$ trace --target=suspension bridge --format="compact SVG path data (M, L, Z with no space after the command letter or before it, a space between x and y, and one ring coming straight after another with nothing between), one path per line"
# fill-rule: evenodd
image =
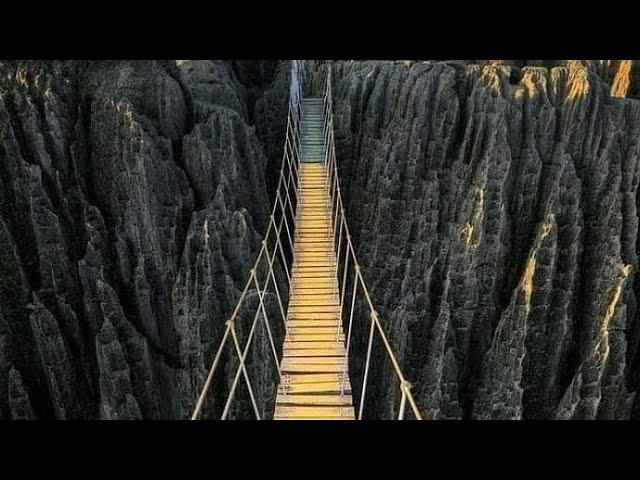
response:
M229 417L241 376L244 381L255 419L272 418L278 420L348 420L363 419L375 337L377 337L398 385L397 419L403 420L408 413L415 419L422 419L411 391L411 386L405 377L374 306L355 252L345 215L336 161L333 117L331 71L330 66L319 97L303 97L305 82L305 66L303 61L292 61L289 106L283 158L273 208L262 245L243 290L229 319L192 414L192 421L200 418L214 383L214 378L226 347L235 355L237 363L222 411L221 420ZM279 379L273 415L262 415L247 367L247 356L255 338L258 322L262 321ZM363 305L368 317L367 340L358 392L352 392L349 368L355 321L359 316L356 310L359 304ZM249 332L243 348L236 323L242 308L247 308L249 293L253 288L257 294L257 304ZM268 314L266 298L268 292L275 295L284 333L281 349L277 346L275 331ZM285 277L286 289L280 289L277 275Z

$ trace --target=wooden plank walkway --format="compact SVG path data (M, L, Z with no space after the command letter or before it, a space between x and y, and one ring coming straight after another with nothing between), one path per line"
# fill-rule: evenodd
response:
M303 103L302 129L302 143L303 161L299 173L299 189L296 224L296 234L287 324L288 335L284 342L281 366L282 379L278 389L274 420L354 420L355 416L348 373L344 366L345 340L340 321L339 292L336 271L336 260L332 242L333 230L330 219L330 202L325 191L325 170L322 152L321 100L305 99Z

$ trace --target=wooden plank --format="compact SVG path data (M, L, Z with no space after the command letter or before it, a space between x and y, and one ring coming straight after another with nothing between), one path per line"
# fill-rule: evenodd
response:
M296 282L296 284L292 286L291 296L302 295L338 295L338 287L336 282L332 285L325 286L321 285L310 284L304 285L297 285L302 282Z
M305 298L313 298L314 293L316 296L323 295L337 295L338 293L336 286L329 281L325 281L323 282L316 282L308 283L304 286L296 287L292 290L292 295L305 295ZM315 293L323 290L328 290L328 293ZM309 280L309 278L304 278L305 281Z
M297 255L294 260L293 271L317 271L334 272L336 271L335 262L335 255L331 254L320 253L314 252L313 254ZM321 262L325 265L308 265L303 263L311 261Z
M289 306L288 312L291 314L298 313L323 313L328 312L339 313L340 309L339 305L333 304L317 304L313 303L315 304Z
M300 304L307 305L317 305L331 303L329 304L339 305L340 301L340 294L336 287L332 288L330 284L309 284L305 287L292 289L290 299L290 306L295 306ZM305 281L312 277L307 277L305 278L299 278L298 281Z
M322 296L314 299L313 297L309 298L305 298L301 299L296 302L291 302L289 305L289 311L296 308L309 307L320 307L324 306L337 308L338 313L339 311L339 304L337 298L333 298Z
M336 274L336 269L331 267L317 266L306 266L304 267L297 267L292 270L292 276L294 277L298 276L302 278L306 276L318 276L322 275L333 278Z
M323 225L316 226L312 225L299 225L297 229L298 234L310 232L311 233L325 233L330 226L331 228L331 222L327 222Z
M291 292L290 305L305 303L325 301L332 301L338 304L339 300L339 293L336 289L297 289Z
M297 362L301 362L305 364L332 365L344 365L344 358L342 357L284 357L282 361L282 366L288 366L289 364L293 364Z
M306 278L303 280L296 283L300 283L304 285L311 285L315 283L329 283L333 285L337 285L337 280L335 276L331 277L327 277L326 279L321 279L315 280L312 278ZM303 285L299 285L295 284L296 288L299 288ZM307 266L311 266L313 264L309 263L308 262Z
M300 212L296 217L296 224L301 224L307 222L316 222L321 220L328 222L327 215L329 214L326 212L319 212L315 213L311 212Z
M286 392L289 394L322 393L329 393L340 394L342 390L342 383L338 381L331 381L327 382L307 383L298 383L290 385ZM344 383L344 394L351 394L351 388L347 379Z
M307 288L293 287L291 294L291 299L312 299L321 296L328 295L326 296L332 295L336 297L338 296L338 289L334 286L332 287L325 287Z
M283 344L283 350L317 350L322 349L322 350L338 348L339 347L343 347L342 343L334 341L325 341L303 342L291 342L285 341Z
M300 363L300 364L289 362L281 366L281 372L290 374L303 373L307 374L322 373L341 373L345 371L345 367L343 363L339 364L320 364Z
M334 271L333 273L330 272L303 272L301 273L296 273L290 276L292 279L300 281L305 281L308 279L320 279L325 280L329 282L334 281L336 276Z
M314 278L312 277L308 278L305 278L295 283L294 287L298 288L302 288L306 285L311 285L318 282L312 279ZM325 276L323 280L329 283L333 286L337 287L337 278L335 274L331 274L333 275ZM319 283L324 283L323 281Z
M327 238L329 239L316 240L312 240L300 239L297 243L297 247L305 248L309 248L309 246L323 246L332 247L332 243L331 238Z
M331 252L312 252L312 254L300 255L296 254L294 261L293 270L310 271L336 271L335 264L335 255ZM312 258L317 258L324 261L326 265L298 265L298 260L307 261Z
M330 278L335 278L335 276L337 271L335 267L328 266L314 265L301 265L299 266L295 266L292 271L294 275L303 275L301 276L312 274L322 274Z
M290 335L305 334L309 333L322 334L333 334L335 335L339 327L337 321L333 326L318 326L318 325L299 327L294 327L288 326L288 332ZM341 328L340 326L340 333L342 333Z
M328 342L332 341L337 342L344 342L345 337L343 333L336 335L335 332L328 334L302 333L294 333L288 332L288 337L289 342L305 342L303 343L312 342Z
M325 222L306 220L308 221L299 221L297 227L297 232L310 231L321 231L325 232L332 229L333 225L329 222Z
M337 321L340 317L339 318L339 313L335 312L322 312L306 313L304 312L300 313L294 312L290 312L287 316L288 319L304 319L311 320L318 319L333 320Z
M335 311L339 314L340 307L336 299L332 299L325 297L320 297L317 299L302 299L295 303L289 303L289 312L297 311L301 308L326 308L330 307L336 309Z
M338 304L339 300L339 294L337 290L329 289L309 289L303 290L299 289L291 292L290 305L305 303L324 301L332 301Z
M274 420L281 421L287 421L285 422L294 421L350 421L355 419L353 418L328 418L308 417L286 417L282 418L274 418Z
M326 227L322 229L318 229L302 231L296 231L294 236L296 240L297 239L312 240L317 242L326 241L330 243L332 238L332 231Z
M283 351L283 358L290 357L292 358L297 357L326 357L324 358L335 357L344 358L345 352L344 346L343 348L321 349L291 349Z
M354 408L350 407L322 406L283 406L277 405L276 408L274 418L278 419L283 418L314 418L323 419L342 418L355 419Z
M319 255L314 255L296 256L294 259L294 264L292 270L295 272L307 272L311 271L336 272L336 264L334 255L323 254ZM309 262L316 262L316 265L310 265Z
M317 320L292 320L287 320L287 328L314 327L319 327L321 328L326 327L330 327L335 328L337 321L335 320L325 320L321 319Z
M337 277L336 275L337 271L335 267L316 265L305 265L303 266L297 266L291 271L297 273L318 273L322 274L329 275L334 282L335 287L337 287ZM302 282L294 282L292 285L293 288L301 286L297 284Z
M306 289L336 289L336 280L321 278L308 277L299 279L297 283L305 284L303 285L297 285L294 287L296 293L304 291Z
M321 406L352 406L352 395L324 395L320 394L314 395L294 395L279 393L276 400L276 405L298 405Z
M299 238L300 242L296 243L295 247L297 251L309 249L314 247L319 248L333 248L332 237L331 235L328 237L317 239L305 239Z
M340 295L339 294L337 282L335 273L330 277L306 276L296 277L296 281L292 280L291 296L303 295L312 300L314 296L327 296L327 297Z
M289 385L292 385L306 383L339 382L343 379L343 373L312 373L310 374L293 374L286 376L288 377ZM349 378L346 376L345 380Z

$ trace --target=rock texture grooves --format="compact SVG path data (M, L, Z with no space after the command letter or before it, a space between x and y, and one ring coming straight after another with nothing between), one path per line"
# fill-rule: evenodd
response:
M185 418L190 413L220 338L226 316L232 308L260 243L270 206L267 164L276 160L286 109L289 76L285 63L245 64L243 83L236 77L236 66L228 62L4 62L0 67L0 417L11 419L38 418L100 418L104 419ZM256 360L249 366L254 377L268 378L269 369ZM214 395L204 412L207 417L219 408ZM227 390L224 377L217 384L220 396ZM261 389L261 403L274 395ZM255 122L260 124L261 137L256 133Z
M525 418L638 418L640 401L635 398L638 382L637 258L640 103L636 98L638 82L636 62L524 62L339 62L333 66L338 157L355 243L385 325L399 353L422 409L428 418L518 419ZM379 368L368 406L370 416L392 416L397 400L395 379ZM326 71L322 65L316 65L316 79Z
M342 186L354 241L377 307L426 419L599 418L640 418L638 292L638 206L640 115L640 74L636 61L463 61L455 62L335 62L333 68L335 126ZM188 417L266 228L284 137L288 95L288 62L231 61L47 62L0 62L0 418L182 419ZM389 418L397 413L397 384L376 344L365 416ZM270 348L260 325L248 362L262 417L272 412L275 384ZM233 357L227 352L204 411L205 419L220 415L235 372ZM252 408L241 381L230 418L252 418ZM353 335L356 355L366 347L367 326L361 316ZM246 307L238 324L241 337L246 338L254 310ZM361 362L350 364L356 404ZM309 71L315 86L326 68L319 61ZM252 290L247 303L255 308L258 294ZM268 307L275 310L273 295L266 296Z

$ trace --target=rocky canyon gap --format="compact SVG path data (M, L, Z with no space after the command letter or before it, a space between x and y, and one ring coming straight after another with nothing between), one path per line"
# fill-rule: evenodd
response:
M640 80L635 61L522 61L332 62L338 164L353 237L380 315L426 419L613 419L640 418L638 340L638 182L640 178ZM0 419L184 419L193 407L230 312L251 268L268 220L283 147L289 87L288 61L29 61L0 63ZM247 363L264 415L271 413L275 381L267 340L261 331ZM380 355L374 368L367 412L370 417L391 418L397 407L394 379ZM218 416L235 369L225 363L205 408L205 419ZM309 88L321 83L328 63L308 62ZM240 392L231 417L252 418L246 393ZM363 348L366 325L356 328L355 352ZM357 378L362 366L355 360L350 370Z

